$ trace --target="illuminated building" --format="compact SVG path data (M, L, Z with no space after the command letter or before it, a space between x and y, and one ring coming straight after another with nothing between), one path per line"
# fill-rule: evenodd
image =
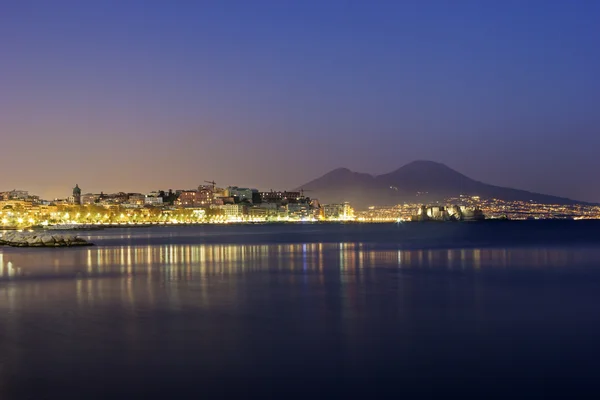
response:
M326 220L352 220L355 218L353 209L348 202L340 204L327 204L323 205L323 215Z
M163 198L158 196L145 196L144 199L144 205L158 206L162 206L163 204Z
M178 198L175 203L176 206L185 207L200 207L200 197L198 191L181 191Z
M294 220L305 220L314 218L313 212L309 204L299 203L290 203L285 206L288 214L288 218Z
M240 204L224 204L226 205L216 206L222 211L226 218L231 219L240 219L244 217L247 213L248 208L244 205Z
M198 195L197 199L201 207L202 206L209 206L216 203L214 201L215 199L215 193L212 186L202 185L198 187Z
M249 216L251 220L266 220L269 215L269 211L267 208L259 207L250 207L248 211L248 216Z

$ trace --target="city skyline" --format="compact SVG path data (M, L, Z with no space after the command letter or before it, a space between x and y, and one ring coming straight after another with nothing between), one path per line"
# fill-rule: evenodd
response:
M490 199L507 197L505 200L531 201L542 204L566 204L577 203L600 204L600 202L587 202L579 199L557 196L520 189L499 186L475 180L443 164L426 160L416 160L384 175L369 174L344 168L338 168L304 184L285 188L260 188L238 182L218 182L200 179L197 184L184 187L175 187L169 184L163 187L155 187L145 190L132 190L132 187L115 190L106 190L106 188L80 188L78 182L74 185L81 195L120 193L153 195L159 192L185 192L201 190L201 188L242 188L259 192L290 192L307 193L307 197L329 201L335 198L334 202L350 202L364 207L364 196L385 199L384 202L368 200L368 204L377 206L407 203L427 203L454 196L476 196ZM47 200L58 200L65 199L64 192L52 197L45 196L24 187L19 187L4 191L27 191Z
M1 190L26 189L52 199L65 194L64 182L77 182L92 191L147 190L194 187L202 181L241 182L252 188L290 190L339 167L375 174L391 171L413 160L428 159L448 164L478 181L586 201L600 202L600 185L594 184L600 165L597 155L600 124L595 107L600 99L599 54L595 49L600 33L596 20L600 7L598 2L489 2L467 1L451 5L441 1L417 2L278 2L274 1L186 4L139 1L94 3L60 0L22 2L0 5L3 65L0 77L0 127L3 149Z

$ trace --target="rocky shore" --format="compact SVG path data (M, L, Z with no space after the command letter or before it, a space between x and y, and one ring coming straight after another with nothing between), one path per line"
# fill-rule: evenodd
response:
M37 232L24 232L13 231L9 232L5 232L0 238L0 245L6 245L16 247L62 247L85 246L89 246L93 244L85 240L74 235L60 234L41 234Z
M55 225L52 225L44 227L45 229L52 230L99 230L103 229L102 226L95 225L89 224L59 224Z

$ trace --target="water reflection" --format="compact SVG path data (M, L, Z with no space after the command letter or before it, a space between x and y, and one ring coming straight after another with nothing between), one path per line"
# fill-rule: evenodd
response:
M453 368L469 346L476 346L468 356L476 373L479 369L480 352L495 346L478 340L509 340L542 320L546 322L523 337L519 351L498 350L503 365L513 368L513 356L527 350L533 338L556 332L557 340L536 354L551 354L574 327L596 340L600 318L590 319L597 314L598 286L588 285L586 275L579 275L575 285L547 278L555 271L591 270L600 263L600 249L524 248L424 250L401 250L351 242L347 243L253 244L188 244L92 247L73 249L0 249L0 383L26 377L25 388L38 377L70 387L75 381L87 385L90 380L77 375L81 371L113 376L115 383L135 367L148 383L146 376L169 376L170 371L194 372L195 376L247 376L262 366L261 376L271 377L285 366L301 365L295 376L308 369L326 377L340 366L362 372L384 365L378 372L397 371L387 366L406 361L405 374L422 364L448 360L447 368ZM519 281L522 272L540 271L528 286ZM448 354L448 358L435 359L436 354Z
M246 245L177 245L97 247L61 250L51 249L5 249L0 252L0 300L6 300L8 304L14 304L14 287L2 287L2 282L13 282L19 285L31 283L23 287L17 286L25 296L35 295L45 281L64 282L52 286L52 291L60 286L57 296L69 292L75 295L74 302L81 307L103 302L105 298L118 298L119 303L135 308L136 298L142 296L149 305L154 304L157 292L167 290L170 307L181 307L180 288L199 290L203 302L210 302L205 286L226 283L234 298L248 274L264 273L274 283L294 286L300 284L324 287L332 283L339 287L343 309L350 313L359 312L364 295L361 291L367 279L375 280L373 272L388 269L402 273L425 272L429 269L458 273L529 269L568 269L571 265L600 264L600 251L592 249L460 249L438 250L399 250L379 249L358 243L325 244L321 243L300 244Z
M83 249L47 250L6 249L0 252L0 280L71 277L83 278L91 276L120 275L131 277L138 275L157 275L168 281L186 281L211 276L221 276L259 271L276 270L298 273L319 273L330 272L335 269L344 282L352 282L370 268L399 268L403 269L442 268L450 270L475 270L495 268L518 267L538 268L561 267L584 260L591 262L600 261L600 252L593 249L579 249L573 250L556 248L516 249L459 249L437 250L383 250L356 243L322 244L307 243L301 244L255 245L180 245L97 247Z

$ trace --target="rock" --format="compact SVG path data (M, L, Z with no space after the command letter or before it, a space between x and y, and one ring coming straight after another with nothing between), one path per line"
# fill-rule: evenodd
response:
M76 240L76 236L72 235L64 235L64 239L65 243L69 246L74 243L75 243Z
M41 236L34 235L32 236L26 237L24 238L26 243L29 245L27 246L35 247L39 247L44 246Z
M58 247L73 246L92 245L92 244L74 235L52 235L44 234L40 235L34 232L18 232L14 231L5 233L0 240L0 244L4 244L16 247Z
M45 246L53 246L55 242L52 236L46 234L41 237L42 241Z
M25 242L26 242L31 245L32 244L40 243L41 242L41 238L40 237L36 235L32 235L24 238Z

